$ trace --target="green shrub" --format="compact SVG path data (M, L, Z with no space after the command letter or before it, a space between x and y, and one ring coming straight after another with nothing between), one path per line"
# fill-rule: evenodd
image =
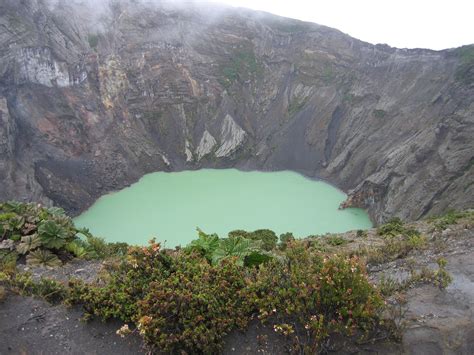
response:
M262 242L261 249L268 251L272 250L277 246L278 238L274 231L267 229L260 229L252 232L248 232L243 230L235 230L228 233L229 238L238 237L242 237L248 239Z
M175 271L169 277L153 282L144 300L140 302L138 327L145 340L161 351L176 353L183 351L191 353L214 353L218 350L222 338L233 329L243 327L248 323L251 306L246 300L245 270L237 265L234 260L228 259L216 266L211 265L201 258L191 257L177 257L174 261Z
M73 241L66 244L65 249L76 257L82 259L86 258L89 255L85 247L84 248L84 243L80 243L79 241Z
M382 246L363 250L359 254L365 255L369 264L377 265L395 260L401 258L406 257L410 252L424 249L427 245L427 238L418 231L414 229L398 228L389 227L387 232L390 238L385 238ZM397 235L394 235L394 230L396 230Z
M109 250L107 243L103 238L92 236L94 235L88 234L86 237L87 244L87 249L91 257L100 259L104 258L108 256Z
M292 233L288 232L280 235L280 242L279 246L281 250L285 250L288 244L289 243L293 242L295 239L294 235Z
M16 251L3 250L0 250L0 271L7 272L14 272L16 268L16 264L18 257L18 255Z
M442 231L448 228L448 226L456 224L459 219L464 217L468 214L466 212L462 212L454 210L449 210L445 215L438 217L432 218L430 223L434 223L434 229L437 231Z
M305 353L316 353L322 339L334 332L350 334L357 328L369 328L374 326L377 313L382 305L382 299L368 281L366 271L357 258L347 258L336 256L325 258L317 254L311 253L297 242L286 250L287 263L272 262L261 267L261 271L257 273L249 286L259 312L259 319L273 323L275 330L286 335L305 334L309 341L301 351Z
M348 243L348 241L342 237L337 235L329 235L331 236L324 237L325 242L330 245L333 246L340 246Z
M108 256L122 257L126 255L130 246L129 245L128 243L122 242L114 242L110 243L107 243L108 247L108 252L109 250Z
M307 248L307 243L295 241L290 243L283 254L255 267L246 267L239 255L228 256L216 263L208 260L207 246L215 244L212 237L204 234L199 236L202 243L192 243L193 247L172 251L162 251L160 245L153 242L147 247L130 247L127 257L114 266L98 284L86 284L80 281L70 281L67 303L72 304L82 304L86 312L86 317L95 316L105 319L115 317L127 323L118 333L124 334L130 331L129 324L136 327L152 350L176 353L183 351L190 353L214 353L219 351L223 336L234 329L244 327L256 312L262 321L272 322L276 330L291 336L294 330L305 333L311 341L306 350L317 349L322 339L335 330L347 334L356 329L364 329L374 326L381 303L380 296L368 281L365 269L356 258L348 259L336 256L325 258ZM243 240L249 240L239 236L224 239L226 243L239 243Z
M378 283L378 287L380 291L380 293L384 296L390 296L401 289L401 287L402 287L400 283L394 279L390 277L387 277L383 274Z
M119 318L125 322L129 322L135 319L138 312L138 301L144 298L151 283L156 280L162 279L170 275L173 269L172 259L168 256L166 252L160 250L160 245L153 242L147 247L130 247L128 255L113 269L110 276L105 286L101 286L87 285L79 281L75 281L71 283L72 292L69 302L74 303L80 303L84 305L87 317L92 316L98 316L103 319L114 318Z
M414 234L407 236L407 242L411 249L417 249L419 250L425 248L427 244L427 238L419 233L415 234Z
M72 242L80 247L80 251L84 258L89 259L103 259L111 257L122 257L126 255L129 247L128 243L119 242L109 243L105 241L105 239L92 235L87 228L76 229L76 233L83 236L83 239L77 238ZM84 255L82 249L86 250ZM75 247L70 245L74 249ZM74 250L70 251L74 253Z
M42 278L38 281L34 281L30 273L17 273L10 276L6 275L0 278L1 281L8 286L8 288L24 296L35 296L40 297L50 303L56 303L65 300L68 295L68 289L65 285L58 281L46 278Z
M449 285L452 281L452 277L446 269L447 262L445 258L439 258L437 261L438 266L438 270L436 271L434 276L436 285L440 288L443 289L449 286Z
M264 250L269 251L273 250L276 246L278 241L278 237L277 236L272 230L266 229L262 229L250 232L246 238L253 240L262 242L261 248Z
M395 235L403 233L404 230L403 223L400 218L397 217L390 220L385 224L378 227L377 232L379 235L386 236L395 236Z

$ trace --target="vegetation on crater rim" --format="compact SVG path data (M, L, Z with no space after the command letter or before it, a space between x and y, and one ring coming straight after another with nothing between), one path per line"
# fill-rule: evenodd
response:
M17 260L24 261L28 264L34 266L56 267L75 257L90 259L101 258L116 254L125 254L127 247L126 243L107 243L103 240L92 236L87 229L79 229L75 227L71 218L65 215L64 211L59 208L49 208L29 203L7 202L0 204L0 265L5 269L12 269L16 264Z
M455 79L467 85L474 84L474 46L470 46L464 46L457 49L460 59L460 63L457 68L455 74Z
M291 233L280 235L280 243L274 232L265 229L252 232L237 230L224 239L198 231L198 239L184 248L164 250L154 241L145 247L108 244L84 230L77 230L67 216L60 210L29 204L6 203L1 205L0 223L2 243L9 241L10 249L2 249L0 257L2 268L0 275L0 286L27 295L37 295L51 302L82 305L86 317L119 318L126 324L117 332L123 336L130 332L138 332L152 350L208 353L218 351L224 336L234 329L242 329L255 318L292 340L294 351L312 353L324 350L324 339L333 333L370 339L373 330L377 329L388 337L393 336L397 327L393 319L384 317L384 299L418 283L433 283L441 288L446 287L450 281L445 259L438 258L438 270L414 271L409 279L402 283L387 279L380 280L378 289L369 280L365 265L377 261L375 249L351 251L345 248L350 241L338 235L318 236L296 241ZM28 258L44 260L40 264L52 267L74 256L81 258L107 258L105 269L93 283L72 279L65 283L49 279L34 281L31 275L14 271L16 261L35 265ZM377 229L385 244L379 248L384 250L383 259L390 260L415 250L423 250L426 241L421 233L395 219ZM449 212L446 216L432 219L433 230L441 230L472 213ZM363 231L357 231L357 238L365 239L369 236Z

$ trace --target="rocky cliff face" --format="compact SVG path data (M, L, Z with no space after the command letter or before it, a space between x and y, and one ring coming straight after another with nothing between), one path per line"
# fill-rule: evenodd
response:
M414 219L452 207L472 207L474 192L474 47L435 52L428 50L406 50L364 43L330 28L255 12L219 7L196 8L192 6L148 5L134 1L118 1L98 15L96 9L71 1L52 7L39 0L0 0L0 198L31 199L57 203L74 213L84 209L103 193L119 188L152 171L234 166L239 168L270 170L291 169L313 177L325 179L350 193L347 205L366 207L377 223L392 216Z

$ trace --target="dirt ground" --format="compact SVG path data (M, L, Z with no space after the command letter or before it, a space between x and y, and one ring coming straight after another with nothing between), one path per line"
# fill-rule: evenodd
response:
M67 309L62 306L52 306L41 300L30 297L24 297L16 295L9 295L4 303L0 304L0 354L42 354L46 355L61 354L135 354L144 353L141 347L141 342L138 336L130 336L124 339L115 334L116 330L121 326L120 322L113 321L104 323L99 321L93 321L86 323L80 320L82 313L79 309Z

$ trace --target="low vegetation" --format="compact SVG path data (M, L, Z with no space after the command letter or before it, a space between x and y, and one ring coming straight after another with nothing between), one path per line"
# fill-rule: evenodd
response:
M429 221L433 224L435 232L436 231L442 231L448 228L449 226L457 223L460 218L466 217L472 214L471 212L467 211L460 211L450 210L445 214L441 216L435 217L430 218Z
M92 236L87 229L79 229L75 227L71 218L65 215L64 210L57 208L47 208L40 205L12 202L0 203L0 266L4 269L10 269L14 268L18 260L23 261L32 266L41 266L54 268L75 257L84 259L101 258L112 255L125 255L128 246L123 243L108 244L102 239Z
M455 76L456 80L466 85L474 84L474 45L464 46L457 49L458 55L459 53L460 63L456 69Z
M375 118L379 118L380 119L385 117L387 113L385 110L379 109L375 109L372 113Z
M302 110L306 104L307 100L303 98L300 98L296 97L289 103L288 108L288 116L291 118L296 114Z
M87 38L90 48L91 48L95 50L97 49L99 41L99 36L96 34L89 34Z
M408 227L398 218L394 218L385 224L378 227L377 230L377 234L382 237L382 245L378 247L372 247L360 250L359 254L365 256L368 264L376 265L388 262L405 257L411 252L423 250L427 244L427 240L426 236L421 234L418 230ZM361 236L365 234L357 232L357 234Z
M437 260L438 269L434 270L426 267L419 269L411 269L410 274L406 279L399 281L384 275L379 279L378 286L381 294L386 297L391 296L397 293L407 291L408 289L421 284L432 284L444 290L452 282L452 278L446 269L447 263L445 258L440 257Z
M351 334L358 329L369 328L376 325L378 312L383 303L378 291L368 282L364 266L358 259L314 254L300 241L291 242L283 252L258 264L246 263L244 255L250 255L259 248L249 243L239 248L239 253L228 253L226 257L213 257L220 244L245 239L240 236L217 240L200 231L200 238L186 249L171 251L162 249L154 242L143 248L131 248L127 257L109 273L106 284L91 285L80 282L70 282L67 301L74 304L82 304L89 316L96 316L104 319L119 318L128 324L122 331L133 329L141 334L150 346L173 353L181 351L210 353L218 350L223 337L233 329L242 328L256 315L262 322L270 323L276 331L291 337L299 344L298 338L304 334L306 351L315 351L326 336L334 332Z
M443 289L451 282L444 257L437 258L438 269L412 269L410 276L401 282L382 275L376 288L368 279L365 263L374 264L395 260L426 247L427 239L422 233L405 225L400 219L393 219L376 230L383 243L380 247L355 252L344 250L353 241L338 235L327 235L298 240L289 232L278 236L272 230L263 229L254 231L234 230L225 239L198 229L198 238L184 248L164 249L153 240L145 247L110 244L92 236L87 230L78 230L62 210L29 204L6 203L0 205L1 242L13 246L0 254L3 268L0 274L0 302L8 289L23 295L37 295L49 302L83 306L85 318L120 319L125 323L117 332L121 336L136 332L143 338L150 350L174 353L214 353L220 351L224 336L235 329L243 329L255 318L289 339L293 350L300 353L325 352L325 339L335 334L371 338L371 330L384 328L383 334L396 335L401 326L396 319L381 319L397 308L386 309L386 300L420 283L431 283ZM57 266L73 257L108 259L104 269L92 283L76 279L61 282L45 278L34 278L32 274L15 272L15 264L19 262L50 267ZM451 224L467 214L451 213L431 220L436 230ZM366 242L371 236L365 231L356 231L355 237Z
M229 61L221 67L221 78L220 83L227 88L237 81L244 82L248 80L254 79L261 75L263 71L263 67L256 58L253 49L249 48L239 50L232 54Z
M200 231L198 240L185 249L164 250L152 240L148 247L130 247L126 256L118 263L111 265L106 275L92 285L78 280L71 280L66 284L46 279L34 282L30 274L0 274L0 281L19 294L40 296L51 302L61 301L70 305L81 304L86 312L86 318L95 317L105 320L111 318L119 318L126 324L117 332L123 336L132 331L140 334L152 350L171 352L212 353L219 350L223 337L234 329L242 329L255 317L273 327L275 331L291 338L301 351L309 353L320 350L322 340L334 333L350 335L357 331L376 327L383 301L379 293L368 281L365 267L357 257L348 258L335 255L327 256L313 253L306 243L299 241L288 241L285 251L259 264L246 264L242 255L250 255L256 251L265 255L265 251L250 243L239 247L240 253L230 253L216 260L213 256L220 244L235 240L242 244L242 236L217 239Z

